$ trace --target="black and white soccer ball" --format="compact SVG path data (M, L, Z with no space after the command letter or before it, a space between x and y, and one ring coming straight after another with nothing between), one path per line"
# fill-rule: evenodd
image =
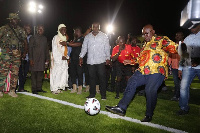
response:
M100 111L100 103L97 99L93 98L88 98L90 99L87 99L84 105L84 109L87 114L90 115L95 115L99 113Z

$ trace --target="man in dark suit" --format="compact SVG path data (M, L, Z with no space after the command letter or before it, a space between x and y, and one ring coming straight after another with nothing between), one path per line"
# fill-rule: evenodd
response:
M42 90L42 82L44 75L45 65L48 65L49 61L49 51L48 47L47 38L43 35L44 33L44 28L42 25L38 25L37 28L37 34L33 36L30 38L29 49L29 55L30 65L31 77L32 93L34 94L38 94L38 92L44 92L46 91Z

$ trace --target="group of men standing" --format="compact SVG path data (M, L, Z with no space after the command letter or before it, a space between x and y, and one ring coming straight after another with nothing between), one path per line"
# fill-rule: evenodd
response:
M106 109L111 112L124 116L128 106L135 94L137 87L145 85L145 90L147 102L146 107L146 113L142 122L148 122L152 120L153 113L157 102L157 91L165 79L168 75L168 53L176 54L178 52L181 57L181 61L182 65L178 69L182 71L177 71L177 67L172 71L182 77L180 85L180 105L181 109L177 114L182 115L189 113L188 99L189 101L189 87L196 74L200 80L200 56L199 52L200 48L200 23L196 24L191 30L192 34L187 37L184 42L179 44L172 41L167 36L157 36L152 25L148 24L143 27L142 32L145 42L141 51L135 46L134 50L130 45L125 44L125 38L120 36L117 41L118 45L114 47L111 55L110 48L109 39L106 34L100 31L100 24L96 22L92 24L92 31L87 33L84 37L81 31L83 30L79 27L74 29L75 37L74 41L68 42L68 38L66 32L66 27L63 23L58 26L58 34L53 38L52 43L51 63L50 74L51 72L50 87L52 93L57 94L62 92L68 85L68 70L69 52L67 46L71 46L72 48L70 68L71 66L71 76L73 87L71 93L81 94L83 85L83 58L87 55L87 65L89 76L90 95L85 98L94 98L96 94L96 84L100 86L101 99L106 101L106 65L111 65L111 58L114 63L117 59L119 63L117 67L117 81L116 83L118 87L122 77L125 75L128 83L123 97L119 102L117 106L106 106ZM27 52L29 57L30 63L32 91L33 94L38 94L38 92L46 92L42 90L42 81L44 74L45 67L50 63L49 52L47 38L43 35L44 31L44 27L40 24L37 28L37 34L31 37L29 41L29 45L27 48L27 39L23 29L18 26L19 18L17 14L11 14L9 16L10 23L0 28L0 49L1 47L0 63L1 67L0 72L0 97L4 96L2 92L4 88L5 80L9 71L11 71L11 90L8 94L13 97L17 97L15 90L17 83L19 69L21 60L25 60ZM116 98L119 98L119 88L117 88L117 93ZM76 79L78 79L78 92L77 90L77 86ZM134 69L134 73L132 76L132 66ZM179 82L175 85L178 86Z

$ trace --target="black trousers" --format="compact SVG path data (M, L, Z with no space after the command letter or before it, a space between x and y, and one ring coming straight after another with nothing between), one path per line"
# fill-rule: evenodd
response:
M43 89L42 88L42 84L44 75L44 71L31 71L31 79L32 91L35 91Z
M24 85L26 80L26 77L28 73L29 69L29 61L27 61L23 60L25 61L21 62L22 63L19 69L19 88L18 89L19 91L24 89Z
M70 72L71 70L70 74L72 82L72 84L76 84L76 79L78 79L78 86L84 85L83 84L83 66L82 68L79 64L79 60L71 60L70 67Z
M95 96L96 94L96 89L97 81L99 81L100 89L101 97L106 97L106 72L105 63L100 63L102 64L89 65L88 63L89 76L90 90L90 94L91 96Z

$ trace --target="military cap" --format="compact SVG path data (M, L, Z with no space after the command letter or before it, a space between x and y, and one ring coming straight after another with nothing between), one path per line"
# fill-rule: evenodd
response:
M17 13L9 13L9 18L6 19L20 19Z

